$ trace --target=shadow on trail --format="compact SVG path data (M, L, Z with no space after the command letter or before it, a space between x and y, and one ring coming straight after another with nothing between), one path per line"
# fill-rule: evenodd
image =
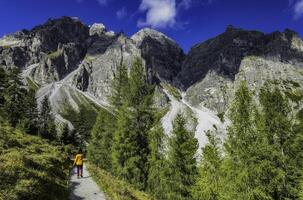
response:
M69 200L84 200L84 198L77 195L73 193L70 193ZM81 183L75 182L70 182L69 187L70 187L70 191L74 191L80 184Z

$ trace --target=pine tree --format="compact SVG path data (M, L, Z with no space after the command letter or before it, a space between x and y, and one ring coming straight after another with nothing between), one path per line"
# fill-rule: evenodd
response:
M45 96L42 101L41 104L40 116L39 114L40 121L39 134L43 137L47 139L54 140L56 139L56 128L53 117L51 113L51 110L50 103L47 96Z
M112 93L110 97L110 101L114 108L117 109L122 106L123 102L124 102L127 95L128 85L128 72L127 67L123 64L122 63L118 65L116 70L113 75L114 76L113 81L111 85L112 89Z
M255 169L259 167L257 163L259 162L258 155L257 151L260 144L256 141L262 140L261 137L256 129L254 118L254 113L256 110L253 104L251 91L248 88L246 82L242 81L236 93L231 106L230 116L231 124L228 129L228 136L225 144L226 154L226 158L224 162L224 178L226 182L225 187L224 195L226 199L263 199L258 197L264 192L258 190L256 183L259 177L253 176L256 174Z
M260 102L262 106L262 111L260 112L253 106L251 94L245 83L242 83L235 96L230 115L231 125L228 130L228 137L225 144L226 148L226 157L224 163L224 173L225 185L223 193L225 199L297 199L300 188L300 183L302 179L302 169L298 155L300 151L298 147L294 141L298 139L294 133L292 126L292 120L288 117L289 109L288 102L278 88L265 84L260 93Z
M137 59L134 63L131 69L128 82L128 93L117 113L117 127L115 132L113 148L113 165L116 173L120 176L141 189L145 189L147 185L148 169L147 164L149 152L148 143L148 133L152 126L154 114L152 106L153 88L155 88L147 83L146 73L141 60Z
M272 89L270 83L266 83L261 90L260 96L260 100L263 110L264 125L271 151L271 162L273 170L271 172L271 177L268 177L268 192L273 199L297 199L299 195L300 186L302 179L303 156L302 155L302 132L296 130L294 124L295 120L289 115L290 111L290 108L288 100L277 86Z
M72 141L70 133L69 127L67 123L63 124L63 127L61 131L60 142L65 145L70 144L71 144Z
M221 166L222 168L223 159L220 150L219 143L220 145L220 140L216 137L215 132L208 131L207 135L209 143L204 147L202 149L202 158L201 165L199 168L199 175L195 184L192 191L192 195L193 199L198 200L218 200L223 199L221 195L222 193L222 188L224 187Z
M77 132L78 137L79 135L79 141L81 147L86 148L86 144L90 139L91 135L91 131L95 123L97 115L95 110L88 108L84 106L80 106L79 108L79 112L75 113L76 114L76 118L74 121L74 125Z
M139 170L139 174L136 174L137 178L134 179L140 179L140 186L136 183L140 188L145 189L147 185L148 169L147 165L149 153L148 135L151 128L154 123L154 112L153 103L154 85L149 84L146 76L146 72L141 59L137 58L134 63L130 71L129 84L129 92L128 97L130 110L132 110L133 123L132 131L135 135L135 140L136 152L135 159L138 159L135 164L137 166L134 166L135 170Z
M113 114L108 112L109 111L101 110L99 113L91 134L91 139L88 148L88 157L91 162L100 167L108 171L111 171L111 167L112 163L111 158L112 151L113 135L115 123L115 120Z
M126 103L123 104L118 111L117 116L116 129L114 134L112 150L112 162L114 173L122 178L122 179L127 180L131 179L133 175L131 171L128 171L129 169L127 161L135 154L136 149L134 141L134 136L132 130L132 119L131 112L130 112Z
M303 145L302 147L303 141L303 109L301 109L297 114L296 119L297 117L298 122L294 127L294 132L296 135L296 137L294 139L294 143L292 146L295 151L297 151L296 156L294 159L294 163L297 163L296 167L297 171L295 174L299 176L296 178L301 180L298 187L298 190L295 190L299 192L299 199L302 200L303 200L303 172L302 168L303 162Z
M38 134L39 126L38 127L39 115L35 94L35 91L31 90L30 89L25 99L25 116L23 120L23 128L26 133L33 134L35 135Z
M20 70L17 68L13 68L9 70L8 77L8 85L5 92L5 103L4 108L6 116L10 124L14 127L16 127L18 123L22 122L20 121L24 118L25 106L25 97L27 92L21 80Z
M186 123L184 117L179 113L173 123L173 130L172 135L169 141L169 167L171 171L170 174L169 186L170 190L167 194L166 199L172 200L185 199L190 199L190 192L192 187L195 183L195 178L198 172L197 169L197 164L196 157L198 146L198 140L194 137L194 133L187 130L186 127Z
M3 68L3 67L0 66L0 112L3 107L5 102L5 93L7 78L6 72Z
M166 173L165 174L167 168L166 161L164 153L164 137L165 137L163 128L159 125L158 125L150 131L149 138L149 142L150 154L148 160L148 168L149 166L147 185L147 191L151 194L157 199L163 199L165 196L165 180L169 177L165 177Z
M89 133L88 134L89 130L88 128L87 130L87 123L84 113L84 109L80 108L80 110L77 116L76 124L75 127L80 138L80 145L83 146L84 146L85 142L88 141Z

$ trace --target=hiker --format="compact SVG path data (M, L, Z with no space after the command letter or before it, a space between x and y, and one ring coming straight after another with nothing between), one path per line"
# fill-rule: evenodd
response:
M82 152L82 149L80 148L74 160L74 162L73 166L77 165L75 166L77 166L77 176L79 179L79 176L83 177L83 164L84 156Z

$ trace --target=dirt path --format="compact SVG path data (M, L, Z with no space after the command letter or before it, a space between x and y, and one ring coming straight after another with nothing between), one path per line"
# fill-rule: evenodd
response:
M83 178L78 179L77 176L76 172L76 168L75 167L71 173L69 188L70 186L70 193L69 200L106 200L104 193L99 189L96 183L95 183L87 170L85 165L84 164L83 171Z

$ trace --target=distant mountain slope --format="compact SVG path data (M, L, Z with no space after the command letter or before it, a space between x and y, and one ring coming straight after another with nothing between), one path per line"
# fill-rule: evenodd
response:
M202 126L201 124L210 122L224 128L224 122L219 121L227 118L228 107L240 80L247 80L249 86L256 91L256 97L262 84L268 80L278 80L280 86L288 89L287 93L292 95L295 93L298 108L302 107L301 91L303 83L303 41L295 32L287 29L283 32L277 32L266 34L256 31L249 31L229 26L225 32L214 38L193 46L187 56L176 42L162 33L148 28L142 29L129 38L123 33L115 33L109 30L102 24L85 25L79 19L67 17L48 20L45 24L37 26L31 30L23 30L4 37L0 41L0 64L6 68L17 67L23 70L23 75L29 86L38 89L37 96L40 101L45 95L50 98L54 113L58 122L67 122L60 114L68 105L76 110L81 105L88 105L92 104L108 109L108 97L111 92L111 82L113 78L113 73L118 65L123 63L130 68L135 56L143 59L149 81L158 85L157 90L158 106L165 106L171 101L171 109L175 109L174 105L181 105L179 111L183 111L196 118L197 124L192 120L190 128L200 130L195 133L200 134L212 125ZM176 89L183 98L172 99L163 88L161 83L165 83ZM168 133L176 110L170 110L164 121ZM208 115L201 115L207 110ZM204 129L198 127L209 127Z

